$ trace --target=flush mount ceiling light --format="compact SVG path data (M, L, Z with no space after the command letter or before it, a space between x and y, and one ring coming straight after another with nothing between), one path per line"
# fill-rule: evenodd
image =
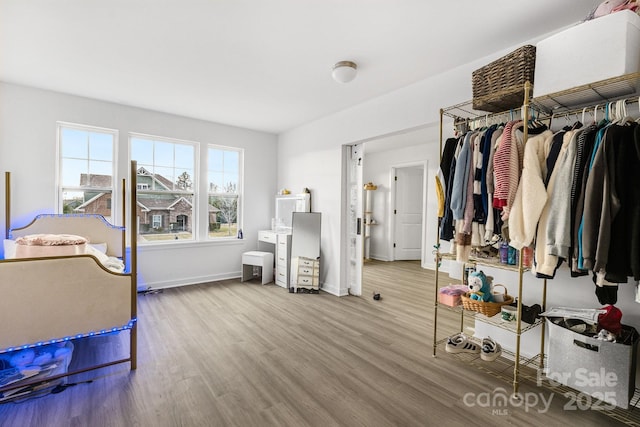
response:
M347 83L351 81L356 77L357 71L357 64L353 62L349 61L341 61L335 64L332 72L332 76L334 80L340 83Z

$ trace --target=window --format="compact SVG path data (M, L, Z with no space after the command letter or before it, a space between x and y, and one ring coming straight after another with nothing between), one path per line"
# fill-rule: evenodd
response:
M112 211L112 202L114 167L114 151L118 131L81 125L58 123L58 144L60 156L58 162L58 212L67 213L86 213L102 215L113 224Z
M240 210L241 178L242 150L232 148L209 145L208 150L208 164L207 168L208 186L208 201L209 237L214 239L221 238L236 237L240 226Z
M193 205L195 193L193 179L197 176L195 163L196 143L142 135L131 135L130 140L131 159L137 161L137 177L138 225L140 242L194 239L193 225L197 223Z

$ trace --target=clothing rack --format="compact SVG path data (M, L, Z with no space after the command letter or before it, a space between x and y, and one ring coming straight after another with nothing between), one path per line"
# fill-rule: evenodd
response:
M459 132L477 128L488 124L489 119L499 119L503 117L513 120L523 118L529 118L531 96L533 85L527 81L524 86L523 107L502 112L489 114L473 109L470 101L456 105L440 110L440 129L439 152L442 157L444 135L443 137L444 120L445 116L453 119L454 129ZM516 336L512 382L514 395L518 394L521 362L520 348L521 344L521 334L531 328L522 328L522 313L523 275L527 269L523 266L523 253L519 251L519 259L517 267L484 262L480 259L470 260L470 263L515 271L518 275L517 307L516 326L514 332ZM434 300L433 351L433 356L436 357L436 350L439 343L437 336L438 314L439 270L441 261L448 257L440 253L440 223L439 221L435 247L436 261L436 282ZM543 368L544 358L545 323L541 321L541 338L539 358L539 366ZM542 309L546 309L547 280L543 279ZM524 125L523 130L525 144L528 137L528 127ZM464 310L461 310L461 332L464 325Z

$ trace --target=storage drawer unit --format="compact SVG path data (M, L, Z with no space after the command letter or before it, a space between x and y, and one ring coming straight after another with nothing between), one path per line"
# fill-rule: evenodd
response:
M298 288L315 290L315 291L319 290L319 260L315 260L310 258L300 257L294 257L291 262L291 287L294 287L297 292Z

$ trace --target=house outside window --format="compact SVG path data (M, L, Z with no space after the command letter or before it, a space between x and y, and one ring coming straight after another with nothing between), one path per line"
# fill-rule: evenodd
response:
M239 149L214 145L209 145L207 157L208 199L209 210L208 214L209 222L208 235L210 239L234 238L238 235L238 231L241 227L241 203L243 150Z
M194 177L197 177L196 164L196 144L191 142L137 134L130 134L130 158L137 161L137 212L140 243L158 241L193 240L196 232L194 228L197 223L196 212L194 208L195 190Z
M112 205L115 161L115 143L117 139L118 131L114 130L82 125L59 122L57 126L58 157L58 199L57 208L59 213L90 214L99 214L114 224Z

